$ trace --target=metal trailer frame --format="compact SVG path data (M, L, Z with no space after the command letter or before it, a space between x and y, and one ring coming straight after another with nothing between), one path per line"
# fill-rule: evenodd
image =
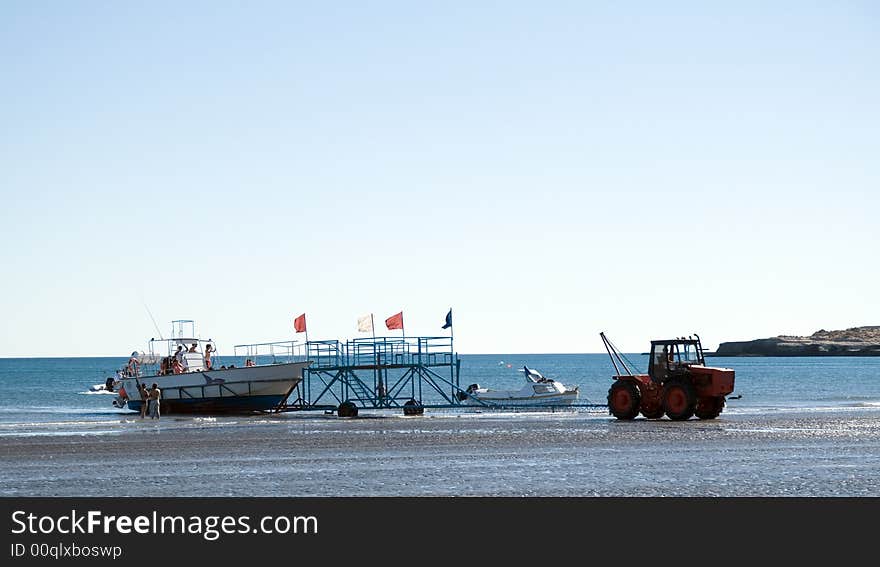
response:
M361 408L399 408L408 403L423 407L447 407L461 405L457 394L463 391L460 386L460 359L454 351L451 337L377 337L341 341L335 340L311 341L307 343L307 357L313 363L306 369L302 394L291 406L298 406L302 409L334 409L344 402L351 402ZM429 391L436 393L442 402L438 404L424 404L424 394Z
M337 411L346 401L361 409L415 409L419 413L426 408L458 408L525 411L539 409L603 408L607 405L590 403L553 406L507 406L486 402L470 395L460 384L461 359L454 350L452 336L378 337L336 340L286 341L235 346L235 355L276 362L312 361L303 372L303 380L296 386L286 402L274 410L278 412L323 410L327 412ZM465 405L467 398L478 403Z

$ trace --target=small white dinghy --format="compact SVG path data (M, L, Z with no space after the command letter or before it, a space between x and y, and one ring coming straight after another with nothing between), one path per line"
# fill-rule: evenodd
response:
M471 384L465 391L459 393L459 400L469 405L486 406L561 406L570 405L577 401L579 394L579 386L569 387L555 380L545 377L539 372L524 366L522 370L526 383L518 390L494 390L482 387L478 384Z
M95 394L99 393L102 394L116 394L115 388L119 385L119 381L113 377L108 377L104 384L96 384L89 387L89 392Z

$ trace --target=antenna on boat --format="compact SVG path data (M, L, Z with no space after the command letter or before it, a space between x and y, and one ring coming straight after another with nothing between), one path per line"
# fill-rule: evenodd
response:
M164 340L161 331L156 323L156 322L149 308L145 302L143 304L151 319L158 334L159 334L160 340Z

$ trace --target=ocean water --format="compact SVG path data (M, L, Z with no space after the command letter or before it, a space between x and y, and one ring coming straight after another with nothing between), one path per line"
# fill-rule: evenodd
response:
M90 386L104 383L106 377L125 364L126 358L35 358L31 359L0 359L0 436L46 434L114 432L113 424L130 419L134 413L114 408L111 403L116 395L89 392ZM717 357L706 360L709 365L733 368L736 372L735 395L743 398L729 401L725 413L764 413L768 412L845 410L854 408L880 411L880 357L727 358ZM565 384L580 386L581 403L604 404L614 369L605 354L484 354L480 355L461 355L461 388L473 383L497 389L518 389L524 383L520 369L525 365ZM647 368L647 355L626 355L641 372ZM426 387L422 396L426 404L442 403L442 399ZM243 365L243 360L227 357L220 363ZM322 385L316 381L312 384L313 397ZM325 397L320 403L335 403L331 397Z
M499 412L480 409L427 409L424 417L404 417L401 410L362 411L360 419L340 419L320 411L248 416L165 416L157 422L111 406L113 395L89 393L89 386L101 383L126 360L121 358L78 358L74 359L0 359L0 496L116 496L120 485L98 481L135 470L165 496L223 496L486 496L877 496L880 492L880 358L713 358L708 363L737 370L735 393L720 419L704 421L637 420L623 423L609 416L606 409L581 407L572 410ZM614 370L607 356L598 354L546 355L462 355L461 386L475 383L494 388L517 388L524 381L518 369L524 364L566 384L579 384L584 401L603 402ZM630 354L629 358L643 371L648 357ZM132 442L144 440L144 451L132 451ZM243 364L227 358L222 363Z

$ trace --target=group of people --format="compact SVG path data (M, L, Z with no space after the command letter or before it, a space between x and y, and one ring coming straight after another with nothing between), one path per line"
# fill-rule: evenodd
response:
M184 345L178 345L175 355L161 358L158 375L181 374L190 371L186 353L198 353L198 343L192 343L190 347L184 351ZM140 415L142 419L148 416L157 420L160 416L160 402L162 395L157 383L153 383L150 388L138 381L138 386L141 402ZM135 351L131 355L126 367L117 371L115 378L108 378L106 388L111 389L114 384L125 377L140 377L140 364L139 353ZM213 344L207 344L203 356L205 370L212 370L212 356L214 352Z
M176 374L185 373L189 371L189 363L186 356L187 353L197 353L197 343L192 343L188 350L184 350L184 345L178 345L177 350L173 356L165 357L160 361L159 375ZM213 344L207 344L203 357L205 370L212 370L212 356L214 349Z
M148 415L154 419L159 419L160 415L160 407L161 391L156 383L153 383L151 388L148 389L143 383L138 382L138 386L141 400L140 416L142 420Z

